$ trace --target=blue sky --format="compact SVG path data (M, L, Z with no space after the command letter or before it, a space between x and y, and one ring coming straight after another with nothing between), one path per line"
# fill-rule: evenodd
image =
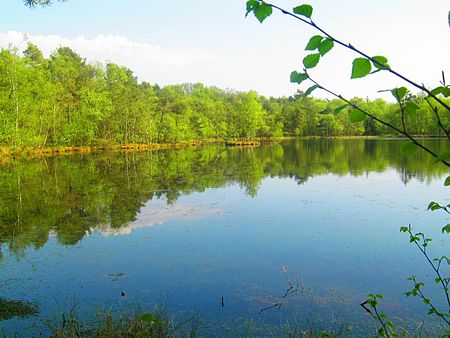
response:
M20 0L0 0L0 47L6 48L10 42L22 49L25 45L23 32L48 55L59 45L69 45L90 62L104 62L108 60L131 68L140 79L163 85L175 83L197 82L240 90L254 89L267 96L291 95L298 87L289 83L289 75L292 70L301 68L301 60L306 54L304 47L310 37L317 32L276 12L262 25L253 17L244 18L245 0L213 1L209 0L173 1L139 0L122 1L114 0L69 0L45 9L27 9ZM448 0L391 0L365 1L347 0L335 1L316 0L307 2L314 6L313 19L336 37L349 42L373 55L385 55L389 58L391 66L411 77L430 86L437 85L442 70L446 71L450 80L450 29L447 22L447 14L450 7ZM353 54L341 48L335 48L323 60L312 74L324 84L346 96L377 97L377 89L387 89L403 83L381 73L366 79L349 80ZM282 0L272 2L288 9L304 2ZM325 94L314 92L318 97Z

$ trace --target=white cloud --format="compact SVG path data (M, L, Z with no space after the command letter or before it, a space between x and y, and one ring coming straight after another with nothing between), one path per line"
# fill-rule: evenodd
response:
M0 48L7 48L12 45L16 47L21 51L26 48L27 40L37 45L47 57L59 47L64 46L70 47L89 62L99 62L103 63L110 61L127 67L134 71L139 78L150 82L163 84L204 81L208 83L208 75L216 68L220 68L220 58L209 53L192 49L169 49L156 45L131 41L127 37L115 35L98 35L92 38L81 36L74 38L68 38L57 35L30 35L14 31L10 31L6 33L0 33Z
M213 42L206 40L198 43L196 48L169 48L146 42L136 42L125 36L101 34L91 38L83 36L68 38L58 35L44 35L28 34L28 40L36 44L47 56L60 46L68 46L90 62L103 62L110 61L130 68L139 79L162 85L190 82L240 90L255 90L266 96L276 96L291 95L298 89L306 90L308 83L300 87L289 83L289 75L292 70L302 70L301 60L306 54L304 47L308 39L315 31L299 35L296 23L292 23L274 15L270 25L261 25L255 20L246 21L247 34L217 35ZM387 56L392 67L408 77L429 87L436 86L441 78L441 71L450 72L448 60L450 44L443 43L450 33L445 18L440 17L444 9L434 10L425 4L403 17L385 15L381 25L378 16L361 16L365 21L355 23L353 19L330 21L336 37L344 37L369 54ZM362 79L350 80L351 64L355 54L338 46L322 60L317 68L311 71L312 76L325 86L347 97L381 97L392 99L387 93L381 94L377 90L406 85L414 92L414 88L396 77L386 73L381 73ZM22 50L26 47L25 34L15 31L0 34L0 48L13 44ZM416 13L423 13L421 22L412 24ZM329 97L325 92L317 90L313 95L323 97ZM284 34L275 35L278 31Z
M223 209L207 204L208 205L196 204L178 203L172 206L167 206L164 201L158 200L151 200L143 207L142 207L137 216L137 220L119 228L111 228L110 224L99 225L89 230L86 234L95 233L99 233L104 236L127 235L138 229L151 227L164 224L172 220L183 221L185 222L190 221L204 219L210 217L214 217L223 213Z

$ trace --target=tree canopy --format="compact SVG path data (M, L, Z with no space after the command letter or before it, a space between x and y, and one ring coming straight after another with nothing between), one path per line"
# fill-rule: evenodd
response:
M199 83L162 86L139 81L131 69L111 63L93 66L69 47L60 47L46 59L36 45L30 42L22 53L13 48L0 50L0 146L26 146L38 148L50 146L68 146L143 143L170 143L206 139L251 139L257 137L302 136L381 135L392 133L387 127L373 120L351 123L353 113L350 107L338 108L343 104L338 100L315 99L300 91L289 97L267 98L253 91L241 92L205 86ZM418 106L417 113L406 116L406 122L411 132L420 135L438 135L441 131L436 123L432 109L424 103L424 97L417 96L410 99ZM353 98L354 102L393 124L401 124L398 106L379 99L372 100ZM441 121L446 124L450 121Z

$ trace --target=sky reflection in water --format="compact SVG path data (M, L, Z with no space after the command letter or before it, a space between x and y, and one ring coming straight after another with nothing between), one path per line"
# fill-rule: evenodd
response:
M169 311L181 315L198 310L204 320L216 323L217 332L232 332L249 321L277 325L287 318L295 317L301 321L318 316L324 326L336 325L331 320L350 322L356 332L363 332L364 322L372 323L359 306L369 292L385 294L383 309L393 317L421 319L426 310L418 300L407 299L402 295L410 286L405 279L413 273L425 279L429 270L417 251L399 231L399 227L410 223L434 237L432 250L435 256L448 252L448 243L439 232L446 221L444 214L425 212L429 200L449 201L442 182L446 172L423 155L407 160L398 154L399 141L295 141L253 149L228 149L213 147L164 152L106 155L37 160L25 165L18 162L7 164L2 169L3 180L0 209L3 221L0 296L38 302L43 318L57 314L75 302L86 316L92 315L94 306L120 309L138 303L145 304L166 303ZM36 332L43 327L24 329L39 319L16 319L0 322L6 333L15 331ZM286 277L299 286L296 293L283 297L289 285ZM429 289L428 294L439 298L439 290ZM282 304L280 309L261 310L278 303ZM45 231L50 234L44 241L36 242ZM440 141L430 141L434 147L440 147ZM225 307L219 303L224 296ZM18 176L21 184L14 185Z

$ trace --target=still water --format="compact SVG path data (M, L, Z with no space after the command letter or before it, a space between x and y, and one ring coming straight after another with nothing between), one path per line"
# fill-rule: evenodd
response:
M257 336L278 330L286 321L332 329L342 325L351 325L353 336L372 334L375 324L359 305L369 292L384 294L381 307L396 323L412 327L425 318L429 329L439 325L426 315L427 309L418 299L407 299L403 294L411 288L406 278L413 274L427 282L426 293L444 307L442 292L432 281L434 277L424 259L404 234L399 233L400 226L410 224L434 238L429 252L434 256L449 254L449 240L439 230L448 223L444 213L425 211L430 200L449 204L448 188L442 186L448 170L421 152L407 159L399 151L402 140L375 140L295 140L263 145L257 148L229 148L214 145L177 150L50 157L31 160L13 160L0 163L0 298L31 301L39 306L39 316L0 320L0 329L7 335L18 332L25 336L41 333L48 334L44 321L76 308L82 317L90 317L101 307L121 312L137 304L162 304L171 315L182 320L198 312L204 336L233 336L245 331ZM428 145L438 151L447 146L442 140L427 140Z

